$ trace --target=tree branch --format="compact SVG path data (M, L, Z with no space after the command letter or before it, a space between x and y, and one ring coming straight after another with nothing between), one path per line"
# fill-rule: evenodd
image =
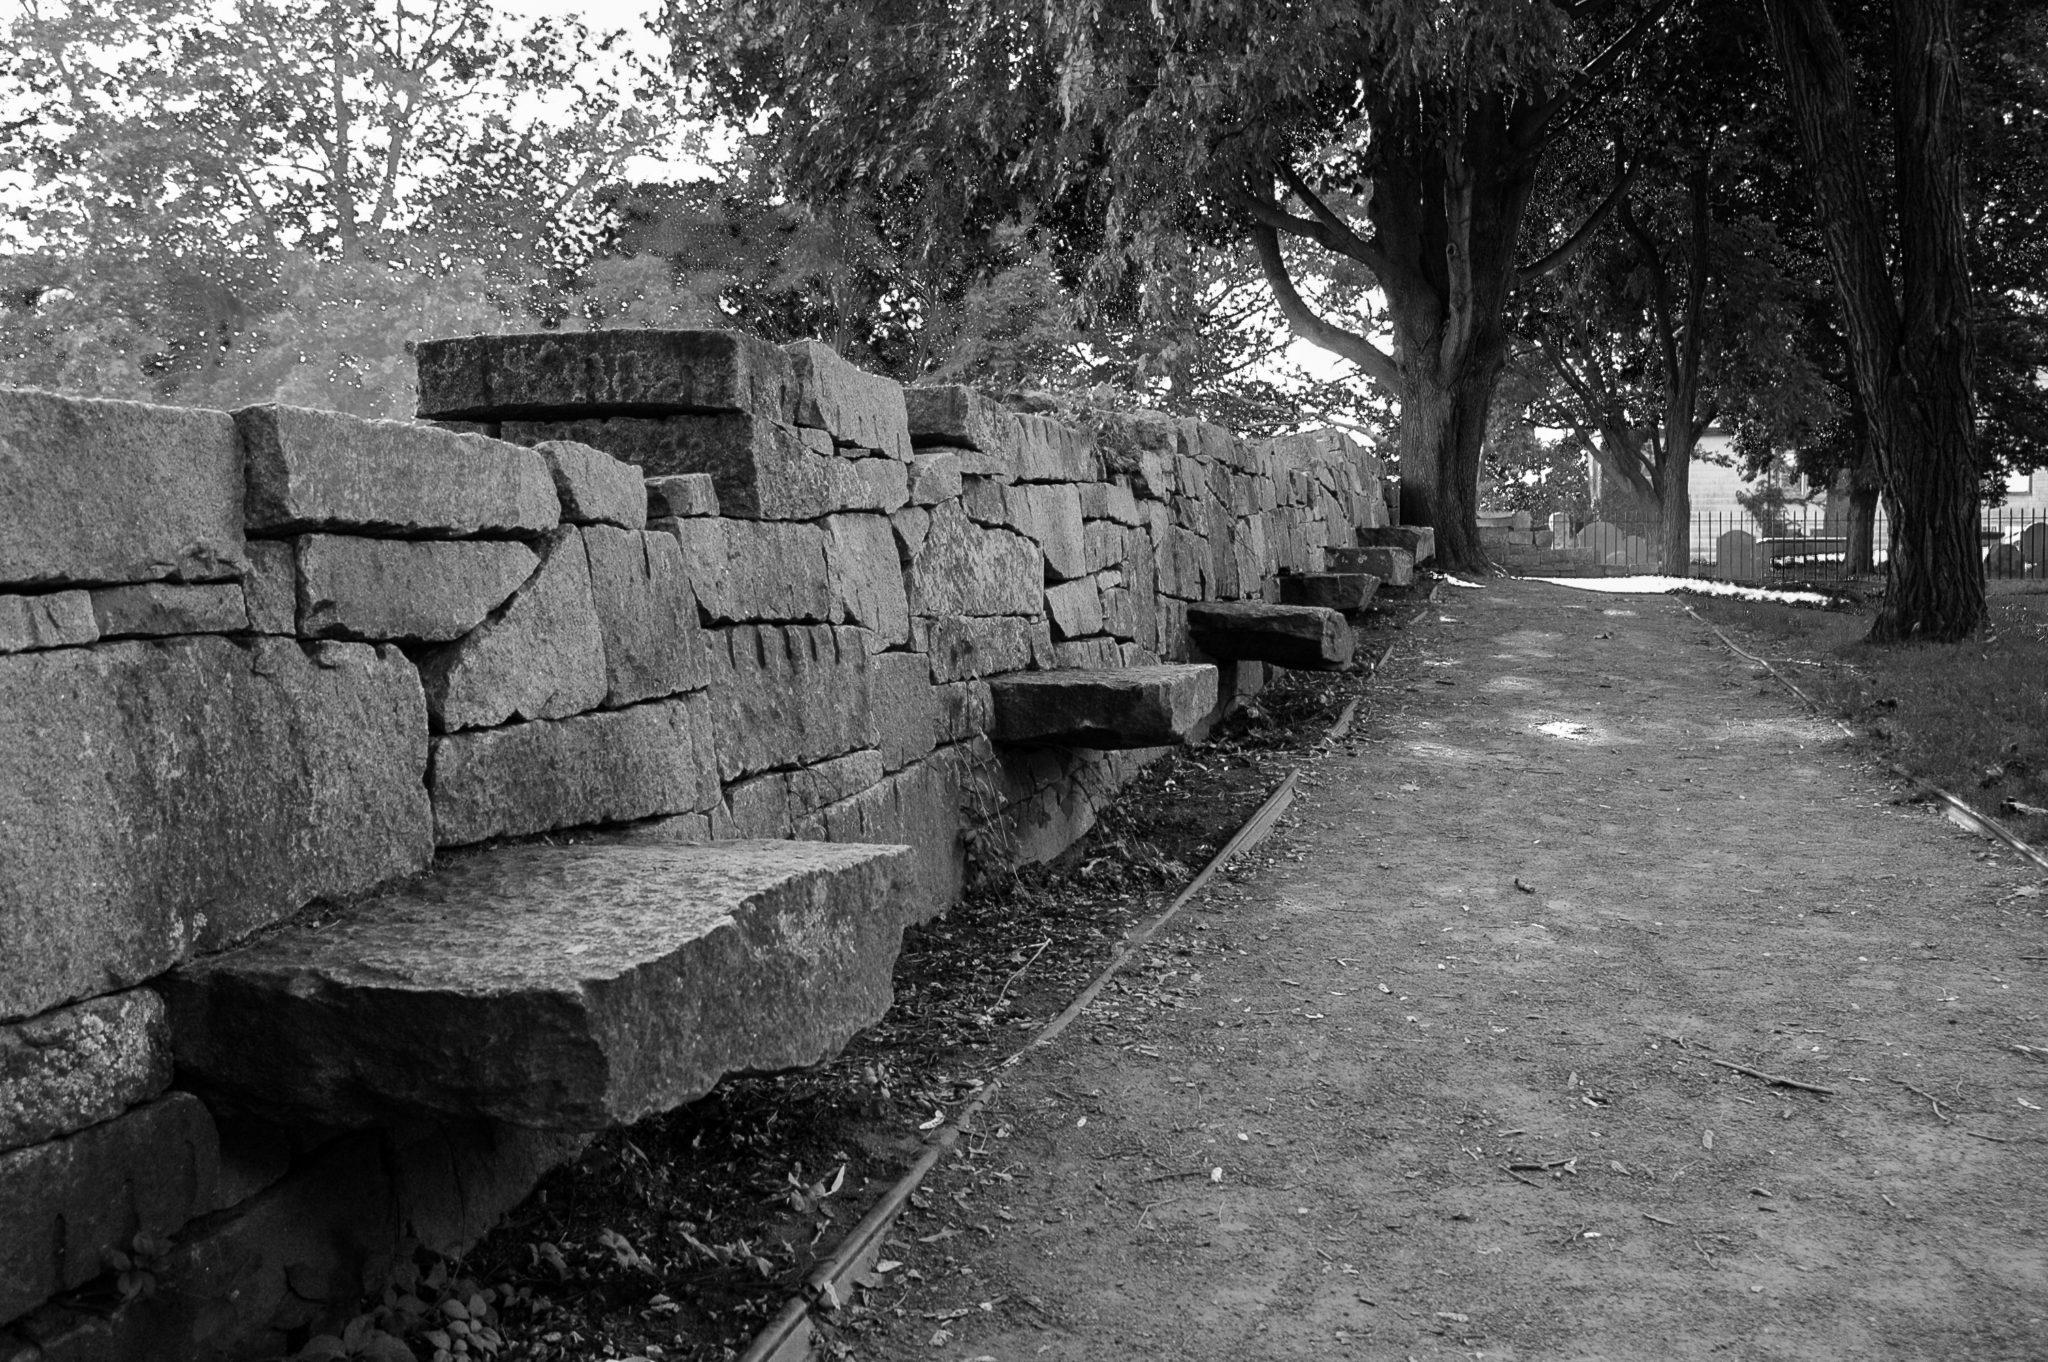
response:
M1639 45L1649 32L1675 6L1676 0L1659 0L1637 22L1584 66L1553 95L1530 108L1513 120L1510 134L1516 146L1525 151L1536 148L1548 134L1551 120L1593 82L1604 76L1632 49Z
M1377 243L1359 237L1353 228L1327 205L1284 160L1275 160L1275 169L1291 191L1307 205L1312 216L1343 246L1340 252L1378 271L1386 256ZM1321 241L1330 249L1340 249Z
M1353 362L1372 380L1396 392L1400 386L1400 370L1392 357L1364 337L1333 324L1315 314L1296 289L1287 272L1276 228L1263 223L1250 227L1251 238L1275 301L1296 336Z
M1371 268L1378 253L1346 229L1345 234L1358 249L1349 248L1343 237L1320 222L1289 213L1277 204L1248 190L1239 190L1232 195L1233 201L1263 228L1300 237Z
M1640 168L1640 161L1636 166L1618 165L1616 182L1603 200L1565 241L1546 254L1516 270L1515 281L1518 288L1559 270L1578 254L1626 197Z

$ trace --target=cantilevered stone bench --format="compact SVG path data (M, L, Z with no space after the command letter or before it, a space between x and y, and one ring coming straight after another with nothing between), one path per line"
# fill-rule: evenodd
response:
M915 905L899 886L911 867L908 847L788 841L732 841L693 846L631 844L525 845L447 857L429 877L345 907L337 920L301 922L168 975L166 990L180 1075L211 1100L270 1118L336 1128L413 1115L482 1116L539 1129L592 1130L636 1120L700 1096L727 1073L784 1069L824 1060L887 1009L902 929Z
M1325 572L1321 573L1285 574L1278 577L1283 603L1300 606L1315 606L1347 613L1362 612L1369 608L1380 585L1380 579L1368 573L1356 572Z
M1434 530L1432 526L1403 526L1361 527L1356 530L1356 542L1361 547L1400 548L1411 554L1414 562L1418 563L1430 560L1434 555Z
M1190 635L1203 651L1220 659L1264 662L1291 669L1324 670L1339 668L1350 662L1355 647L1351 627L1337 610L1316 606L1276 605L1264 602L1192 602L1186 610Z
M1007 674L990 679L992 714L987 736L1004 744L1110 749L1153 747L1184 743L1217 703L1218 673L1214 665L1162 664L1118 669L1078 669Z
M1355 548L1330 548L1325 551L1326 566L1332 572L1363 572L1380 578L1383 586L1398 588L1410 586L1414 580L1415 555L1405 549L1388 547L1359 547Z

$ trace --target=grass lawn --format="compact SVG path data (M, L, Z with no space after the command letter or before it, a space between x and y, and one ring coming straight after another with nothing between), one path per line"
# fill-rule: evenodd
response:
M1751 652L1768 659L1813 699L1860 733L1868 734L1892 760L1999 820L2035 847L2048 851L2048 815L2027 810L2048 810L2048 589L2038 582L1992 582L1988 628L1977 640L1959 645L1922 645L1882 648L1865 643L1875 604L1827 610L1715 597L1691 598L1690 604Z

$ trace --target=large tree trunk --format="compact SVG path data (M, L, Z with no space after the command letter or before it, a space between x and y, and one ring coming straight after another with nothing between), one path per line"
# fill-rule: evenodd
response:
M1692 517L1689 494L1689 474L1695 443L1690 433L1692 423L1689 415L1677 421L1667 419L1660 484L1661 563L1663 574L1678 577L1690 577L1692 558L1691 541Z
M1873 641L1958 641L1976 632L1984 615L1983 567L1977 541L1977 466L1971 394L1971 354L1958 118L1960 102L1952 0L1895 0L1894 109L1901 293L1894 295L1880 206L1870 193L1863 157L1853 67L1824 0L1764 0L1804 155L1823 214L1823 235L1843 312L1852 373L1867 410L1892 532L1885 601L1870 633Z
M1401 465L1402 522L1435 526L1435 561L1447 570L1472 573L1487 572L1490 562L1479 540L1476 523L1481 447L1491 400L1503 366L1504 352L1497 346L1491 357L1472 354L1446 374L1434 365L1409 360L1417 350L1402 345L1396 348L1402 359L1402 413L1396 442Z

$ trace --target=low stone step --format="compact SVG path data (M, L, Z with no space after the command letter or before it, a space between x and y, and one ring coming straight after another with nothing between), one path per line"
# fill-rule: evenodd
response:
M343 908L338 919L301 921L238 949L190 964L164 981L180 1078L216 1103L285 1122L351 1127L410 1115L483 1116L538 1129L593 1130L671 1109L709 1090L725 1073L802 1067L830 1056L887 1009L903 925L917 914L908 847L788 841L729 841L697 846L639 844L525 845L447 856L430 876Z
M1220 659L1264 662L1293 669L1326 670L1342 667L1351 660L1355 645L1352 630L1339 611L1319 606L1272 604L1259 601L1190 603L1187 610L1189 634L1203 651Z
M990 679L991 719L987 736L999 743L1101 749L1141 748L1185 743L1217 702L1218 673L1214 665L1162 664L1118 669L1078 669L1007 674Z
M1357 529L1357 544L1362 547L1393 547L1407 550L1418 564L1434 557L1434 527L1401 525L1402 526L1368 527Z
M1379 578L1368 573L1341 572L1290 574L1279 577L1283 602L1290 605L1315 606L1347 613L1363 611L1369 607L1381 583Z
M1364 572L1380 578L1384 587L1405 587L1413 583L1416 556L1406 549L1391 547L1358 547L1354 548L1330 548L1325 551L1326 569L1335 572Z

